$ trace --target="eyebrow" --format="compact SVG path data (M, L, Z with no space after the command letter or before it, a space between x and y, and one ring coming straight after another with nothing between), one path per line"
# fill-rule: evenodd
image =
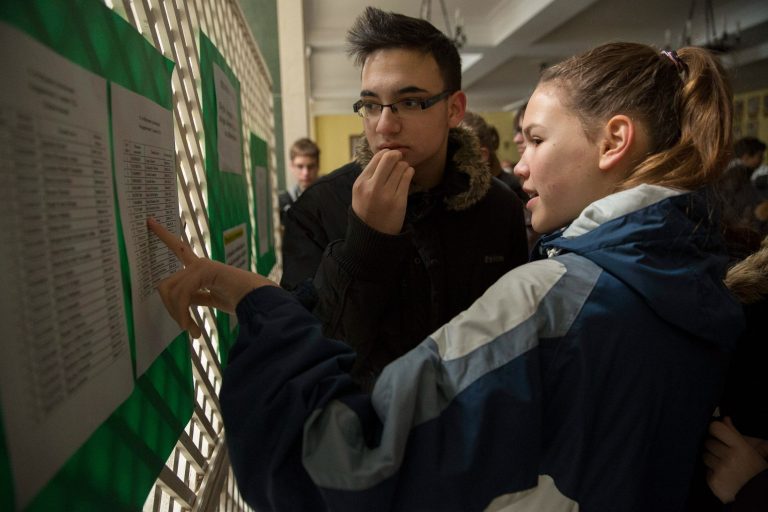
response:
M412 93L426 93L430 92L425 89L415 86L406 86L396 91L396 95L400 95ZM361 97L369 96L378 98L379 96L378 94L372 91L368 90L363 90L359 93Z
M538 127L541 127L541 125L534 123L532 123L524 128L522 131L525 136L526 137L530 138L530 133L531 129Z

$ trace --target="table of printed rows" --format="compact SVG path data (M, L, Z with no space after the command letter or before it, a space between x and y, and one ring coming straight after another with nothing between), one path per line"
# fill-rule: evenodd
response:
M138 275L133 277L134 283L138 282L139 297L145 298L153 292L155 286L160 280L181 268L181 264L156 236L150 234L146 225L147 217L152 217L172 232L178 220L178 206L173 151L145 144L125 140L122 146L124 167L124 182L128 204L130 232L135 245L137 260L136 271Z
M105 133L32 114L11 106L0 106L0 158L2 162L0 197L5 213L1 222L7 250L12 251L11 268L6 269L19 292L18 301L10 306L19 312L5 334L15 340L32 377L27 390L34 414L39 419L49 414L70 395L127 349L110 167Z

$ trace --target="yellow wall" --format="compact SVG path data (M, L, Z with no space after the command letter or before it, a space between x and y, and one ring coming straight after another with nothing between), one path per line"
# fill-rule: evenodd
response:
M741 137L748 136L756 137L764 142L768 142L768 89L763 89L734 95L734 138L737 139ZM750 116L750 109L755 113Z
M363 133L362 119L354 113L349 115L334 115L316 116L314 120L316 141L321 151L320 162L320 175L327 174L351 161L350 146L350 136L359 136Z

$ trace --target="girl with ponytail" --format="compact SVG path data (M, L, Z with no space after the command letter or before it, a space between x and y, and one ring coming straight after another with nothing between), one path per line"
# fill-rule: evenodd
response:
M384 370L370 395L358 390L348 375L355 355L346 344L323 338L318 322L290 295L260 276L195 257L184 245L155 224L150 227L184 260L186 268L159 286L166 305L182 327L200 335L186 308L197 303L238 311L240 338L230 353L220 397L232 464L243 495L254 507L278 510L393 510L682 511L697 457L723 382L727 356L745 325L741 304L723 283L729 259L715 205L707 189L725 168L731 141L731 94L723 69L709 53L696 47L661 53L645 45L613 42L567 60L545 71L527 106L522 123L526 148L515 171L523 182L535 231L543 233L536 260L508 272L471 306Z

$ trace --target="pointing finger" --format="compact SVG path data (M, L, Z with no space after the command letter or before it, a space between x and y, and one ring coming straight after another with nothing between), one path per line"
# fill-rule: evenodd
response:
M166 229L153 218L147 218L147 224L149 228L176 256L185 266L198 259L190 247L185 243L176 235L170 232Z

